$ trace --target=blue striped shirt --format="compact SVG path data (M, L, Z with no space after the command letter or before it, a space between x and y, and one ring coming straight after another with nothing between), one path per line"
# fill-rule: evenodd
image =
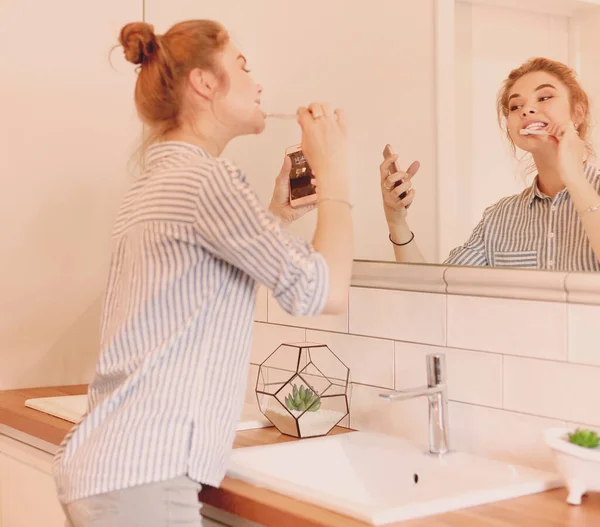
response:
M89 496L186 475L203 484L218 486L223 479L242 407L249 363L257 283L266 285L286 312L297 315L316 315L324 309L328 293L329 277L326 261L309 243L284 231L275 217L263 209L241 171L222 158L213 158L197 146L180 142L165 142L149 148L145 171L125 196L113 232L114 246L103 310L100 357L88 393L88 409L82 421L71 430L59 448L53 466L60 501L66 503Z
M589 241L567 189L563 189L553 199L539 191L536 178L532 185L520 194L507 197L486 209L481 220L474 230L469 240L463 245L454 249L444 263L451 265L512 267L568 271L600 271L600 264L590 245ZM593 165L585 164L585 176L600 193L600 173Z

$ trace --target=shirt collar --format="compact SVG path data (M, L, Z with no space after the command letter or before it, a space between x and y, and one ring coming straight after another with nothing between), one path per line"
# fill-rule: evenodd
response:
M212 158L210 154L200 147L191 143L180 141L167 141L151 144L146 153L146 166L150 166L155 164L166 158L182 160L183 159L188 159L199 156L205 158Z
M536 175L532 184L525 192L527 203L531 206L534 201L548 199L550 198L540 190L538 186L538 181L539 175ZM598 169L592 165L586 162L584 168L584 173L587 180L591 182L594 178L598 177ZM556 199L561 202L565 195L568 192L566 188L557 194Z

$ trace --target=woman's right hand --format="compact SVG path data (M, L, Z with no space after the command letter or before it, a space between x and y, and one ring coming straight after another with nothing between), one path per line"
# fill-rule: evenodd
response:
M353 232L351 208L349 200L348 167L348 152L344 114L339 110L333 110L326 104L312 104L307 108L298 108L298 120L302 129L302 149L317 182L318 204L318 217L313 242L313 248L325 258L329 271L329 284L327 301L324 312L328 314L341 314L347 310L348 294L352 272L353 253Z
M398 155L393 155L383 161L380 166L381 184L381 189L384 206L385 215L389 226L398 225L406 222L407 210L413 202L415 194L415 190L412 186L412 178L418 171L420 167L419 161L413 162L406 172L400 171L390 174L390 170L394 162L398 159ZM402 199L399 197L406 191L406 196ZM394 186L399 182L401 182L398 186Z
M347 178L348 170L348 155L346 125L343 111L338 109L334 110L327 104L313 103L308 108L302 107L298 109L297 115L302 131L302 150L318 182L322 176Z

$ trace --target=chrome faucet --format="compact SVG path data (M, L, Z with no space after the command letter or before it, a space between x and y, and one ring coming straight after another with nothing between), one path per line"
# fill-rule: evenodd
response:
M427 374L428 385L421 387L399 391L395 391L390 394L382 393L379 397L391 401L401 401L423 396L427 396L429 403L429 452L440 456L449 452L449 428L448 424L446 366L444 354L431 354L426 356Z

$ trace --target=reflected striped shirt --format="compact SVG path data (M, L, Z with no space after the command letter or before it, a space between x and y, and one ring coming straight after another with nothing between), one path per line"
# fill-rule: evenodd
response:
M113 232L114 245L102 317L99 361L88 392L88 408L83 420L72 429L58 449L53 466L60 501L64 503L94 495L186 475L203 484L218 486L225 474L243 402L249 364L257 284L264 284L286 312L296 315L317 315L325 308L330 274L325 260L308 242L283 230L278 220L261 206L242 172L226 160L212 157L195 145L179 142L165 142L149 148L145 171L125 196Z
M512 267L567 271L583 271L592 272L600 270L600 264L590 245L589 241L567 190L562 190L553 198L545 195L537 187L537 177L531 186L519 194L504 198L484 211L483 217L466 243L454 249L444 263L451 265ZM600 172L593 166L586 163L585 176L600 194Z

